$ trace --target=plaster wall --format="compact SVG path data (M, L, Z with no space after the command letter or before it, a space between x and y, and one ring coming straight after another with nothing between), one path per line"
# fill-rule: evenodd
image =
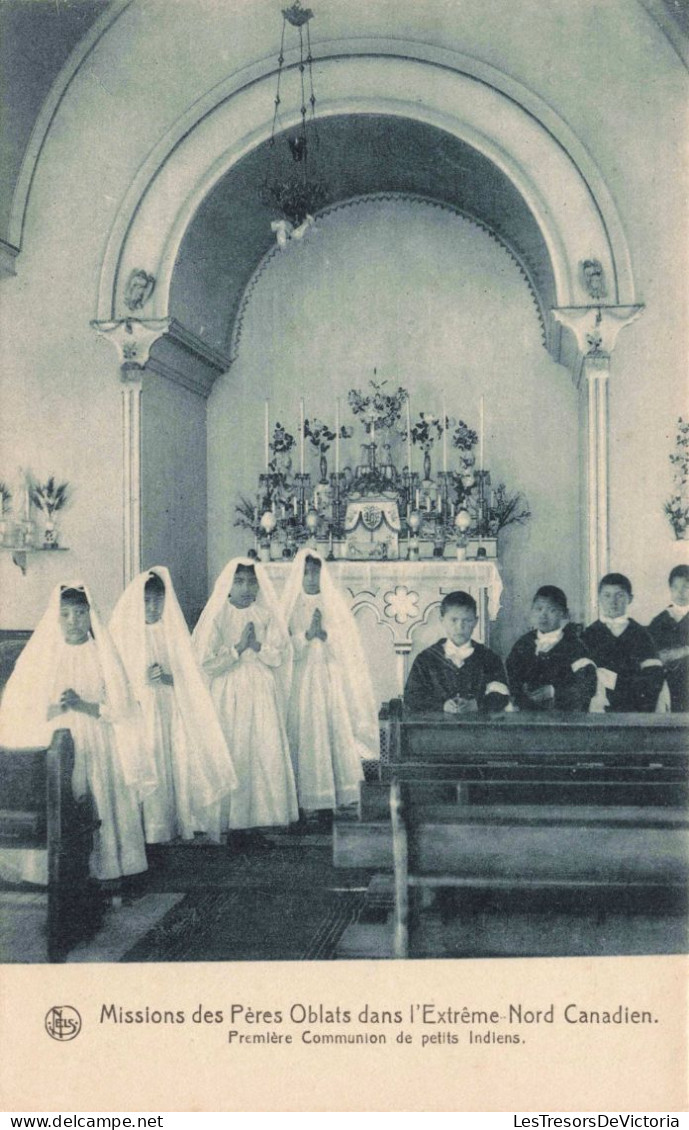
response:
M253 500L263 457L264 399L270 398L271 429L277 419L296 434L299 396L304 396L307 414L334 424L336 398L341 399L342 421L354 425L354 438L341 443L341 464L359 462L364 430L347 407L347 390L366 387L374 372L392 388L402 385L410 391L412 418L422 411L442 414L443 389L448 412L478 430L480 394L485 396L485 459L494 480L525 492L534 516L528 526L507 529L500 544L506 596L494 639L502 647L512 642L535 586L547 582L560 584L571 596L575 610L580 606L577 395L567 370L553 362L543 346L535 304L518 268L507 252L480 228L446 210L413 201L366 201L329 213L309 239L271 257L256 284L244 315L236 362L215 386L209 402L209 565L212 580L230 556L247 550L247 533L232 526L233 509L240 493ZM394 439L398 467L406 462L404 439ZM316 475L316 456L307 444L307 470ZM434 471L443 468L439 443L432 455ZM421 470L421 449L415 448L414 470ZM450 447L449 466L457 465Z

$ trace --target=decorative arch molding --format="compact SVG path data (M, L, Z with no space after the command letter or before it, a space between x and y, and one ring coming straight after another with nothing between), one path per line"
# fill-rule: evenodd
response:
M386 201L411 203L437 209L458 217L480 229L500 246L508 255L516 266L529 290L541 328L543 344L546 345L547 321L549 312L544 307L528 268L512 247L489 226L476 218L449 204L420 194L405 192L380 192L359 195L324 208L315 215L316 220L323 219L337 212L366 204ZM251 299L261 278L274 260L283 253L276 243L263 256L238 301L234 315L230 339L229 360L233 364L238 356L244 319Z
M580 141L551 108L516 81L476 59L423 44L396 40L361 40L318 44L320 116L371 113L405 117L437 127L479 150L512 181L535 217L544 238L553 267L558 307L576 307L590 303L577 270L582 259L596 258L603 264L614 304L636 301L629 251L616 208L601 177ZM150 316L167 316L171 278L182 239L199 205L230 168L270 136L274 66L262 60L217 86L191 108L153 149L134 180L112 228L102 264L97 303L99 321L121 316L123 284L132 270L143 267L158 279ZM287 65L294 65L294 56L287 55ZM297 119L285 117L286 128Z
M108 7L78 43L57 75L36 119L26 148L13 194L8 229L8 241L16 255L21 248L27 207L34 176L49 130L70 85L91 54L126 9L132 4L134 0L112 0Z

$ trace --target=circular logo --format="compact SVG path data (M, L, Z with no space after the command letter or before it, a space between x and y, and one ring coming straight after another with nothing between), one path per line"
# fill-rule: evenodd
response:
M74 1039L80 1032L82 1025L81 1017L78 1011L71 1006L53 1006L45 1016L45 1027L49 1036L58 1041L64 1042Z

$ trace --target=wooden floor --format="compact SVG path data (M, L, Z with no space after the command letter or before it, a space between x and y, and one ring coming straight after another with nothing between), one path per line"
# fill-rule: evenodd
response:
M360 868L334 869L332 862L332 833L316 827L296 833L276 832L268 836L270 847L237 851L213 845L167 845L150 849L150 867L129 897L114 899L99 935L70 951L68 962L115 962L125 960L261 960L386 959L392 954L392 876ZM688 952L686 899L662 900L652 892L621 892L604 900L571 892L556 901L537 895L493 894L477 891L438 891L426 896L419 928L417 957L607 956ZM45 895L35 890L0 891L0 961L8 963L45 963ZM183 908L189 904L191 916L222 902L222 896L233 899L230 925L220 922L217 929L195 930L194 948L163 948L160 959L147 942L175 912L183 920ZM333 950L316 945L328 908L336 897L352 899L358 891L359 907L350 924L334 920L339 937Z

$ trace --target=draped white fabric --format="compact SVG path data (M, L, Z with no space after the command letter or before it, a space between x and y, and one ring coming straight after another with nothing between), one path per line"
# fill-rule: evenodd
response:
M196 831L205 831L216 838L220 830L214 826L209 813L238 783L225 739L205 680L200 670L186 623L177 599L169 572L166 568L157 566L135 578L122 595L113 613L109 629L123 661L134 694L142 707L144 748L149 762L155 769L159 787L144 801L144 823L147 842L161 842L179 835L190 839ZM165 587L165 600L160 621L146 625L144 595L146 582L152 574L158 575ZM173 678L173 686L148 681L148 669L155 662Z
M320 592L317 604L323 615L323 625L328 634L326 655L331 661L331 669L337 669L348 721L360 758L377 759L380 754L379 732L377 710L366 656L354 617L345 598L334 582L323 557L316 551L307 547L297 553L285 587L282 604L285 617L291 629L298 661L303 650L292 620L298 616L301 622L310 603L303 589L304 565L308 555L320 561ZM297 612L297 604L302 605L302 612Z
M363 776L361 759L369 755L367 748L357 739L353 731L353 721L356 717L356 704L348 700L345 693L343 671L329 633L329 617L323 606L322 594L310 595L302 592L297 598L291 615L290 626L295 653L294 674L287 719L287 728L295 773L300 806L305 810L330 809L359 800L359 783ZM321 610L323 627L329 636L325 641L318 638L307 640L306 636L317 608Z
M157 783L151 767L140 753L140 715L131 695L119 657L87 591L79 581L66 587L83 588L89 603L92 637L82 644L70 645L64 641L60 625L60 585L54 590L45 613L18 660L6 688L0 711L0 744L13 748L47 747L55 729L68 728L72 734L76 751L72 785L75 798L91 793L102 825L95 835L90 864L92 875L103 880L144 871L147 866L138 800L154 791ZM64 690L73 689L83 700L100 704L99 718L75 710L63 711L47 721L48 708L58 703Z
M216 821L220 828L236 829L287 824L298 819L297 795L285 724L285 719L292 668L292 651L288 633L271 584L260 565L247 558L238 558L231 561L222 572L193 634L195 652L210 682L211 694L236 771L238 783L229 800L216 807ZM228 600L237 567L241 565L254 567L259 586L256 600L246 608L235 607ZM238 655L236 649L243 631L252 622L260 651L248 648Z

